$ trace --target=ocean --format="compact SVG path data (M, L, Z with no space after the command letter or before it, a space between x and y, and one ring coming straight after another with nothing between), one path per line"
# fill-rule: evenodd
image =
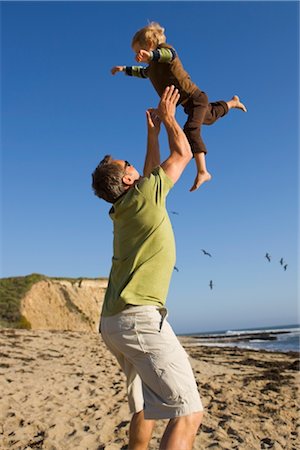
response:
M195 344L207 346L230 347L235 347L248 349L285 352L300 352L300 325L285 325L287 326L234 330L229 330L206 333L194 333L190 335L195 339Z

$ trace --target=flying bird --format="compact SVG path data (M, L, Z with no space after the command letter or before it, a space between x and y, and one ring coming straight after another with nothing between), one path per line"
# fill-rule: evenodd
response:
M205 250L203 249L201 249L205 256L206 255L210 257L213 256Z
M175 266L174 267L174 271L175 269L178 273L179 271L179 269Z
M282 257L279 262L280 262L280 263L282 266L284 262Z
M286 272L287 269L288 263L287 265L286 263L283 267Z
M211 279L210 281L209 286L212 291L213 288L213 283Z
M269 262L271 261L271 257L267 252L265 255L265 258L267 258Z
M171 214L178 215L179 215L179 213L175 211L171 211Z

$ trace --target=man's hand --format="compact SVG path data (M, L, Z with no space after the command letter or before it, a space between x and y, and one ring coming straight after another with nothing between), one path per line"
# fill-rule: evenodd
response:
M112 75L114 75L118 72L119 72L125 71L125 66L114 66L111 70Z
M151 55L149 51L144 50L140 50L136 55L135 60L138 62L148 62L150 61L150 57Z
M175 117L176 106L178 101L180 97L180 95L177 89L172 85L171 86L167 86L161 97L157 110L157 113L160 119L164 122L167 118L171 117Z
M153 109L148 109L146 112L147 124L148 130L148 134L150 133L152 134L153 133L157 135L159 134L160 130L161 121L158 115L158 114L157 110L152 108Z

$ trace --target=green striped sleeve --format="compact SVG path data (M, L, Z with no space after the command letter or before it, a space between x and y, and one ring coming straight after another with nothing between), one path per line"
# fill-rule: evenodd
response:
M173 61L175 59L176 55L176 51L172 48L159 48L151 52L152 53L151 58L152 61L156 61L162 63L169 63Z
M147 71L145 67L141 66L126 66L125 69L125 74L129 76L132 76L140 78L148 78Z

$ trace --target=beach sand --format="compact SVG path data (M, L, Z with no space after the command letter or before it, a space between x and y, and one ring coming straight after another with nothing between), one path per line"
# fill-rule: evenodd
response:
M0 329L0 450L23 450L36 449L59 450L114 450L127 449L128 428L130 417L126 401L125 379L116 362L106 349L101 339L97 334L81 332L61 332ZM297 390L299 383L298 361L297 354L270 353L228 348L196 347L190 338L180 338L189 354L205 409L203 424L196 438L194 449L243 449L248 450L257 449L294 450L299 449L299 396ZM158 449L160 437L167 422L158 420L149 449Z

